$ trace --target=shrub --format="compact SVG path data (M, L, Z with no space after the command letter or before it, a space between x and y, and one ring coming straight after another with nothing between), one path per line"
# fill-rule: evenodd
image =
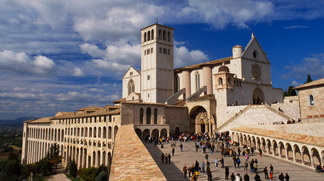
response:
M77 175L77 166L74 160L73 160L70 165L70 169L69 170L70 174L74 179Z
M96 176L95 181L107 181L108 179L107 171L102 171Z

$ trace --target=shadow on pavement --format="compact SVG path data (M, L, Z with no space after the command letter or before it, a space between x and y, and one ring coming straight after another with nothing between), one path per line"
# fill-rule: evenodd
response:
M168 180L187 181L191 180L187 178L184 178L182 170L180 170L174 165L172 161L172 156L171 159L171 163L169 164L163 164L161 158L162 153L160 149L156 147L155 147L153 143L147 143L143 142L143 143L155 161L159 167L166 178ZM167 151L163 153L172 153L169 151ZM156 145L159 146L161 145Z

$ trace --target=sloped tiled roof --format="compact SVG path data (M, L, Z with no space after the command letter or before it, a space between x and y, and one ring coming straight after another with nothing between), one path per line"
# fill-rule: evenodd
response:
M304 84L296 87L293 89L298 89L296 90L301 89L315 86L324 85L324 78L320 79Z
M120 113L120 109L118 108L115 110L113 110L108 112L103 109L101 110L90 113L84 114L78 114L68 115L56 116L50 119L56 119L73 118L85 117L96 116L111 115L115 115Z
M218 64L229 61L233 59L232 57L226 57L228 58L224 58L211 61L197 64L192 65L188 66L182 67L175 69L176 72L179 71L187 69L191 69L198 68L201 66L212 65Z
M45 118L41 118L33 120L25 121L28 123L50 123L51 117L43 117Z
M230 130L251 134L255 134L257 135L269 137L279 139L307 144L319 146L323 147L324 145L324 138L322 137L311 136L307 135L292 133L290 133L282 131L277 131L264 129L249 127L242 126L242 127L233 128Z

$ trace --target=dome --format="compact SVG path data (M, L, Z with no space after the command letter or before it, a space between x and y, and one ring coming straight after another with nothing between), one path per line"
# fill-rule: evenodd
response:
M228 72L229 74L229 68L223 64L223 65L219 67L218 72Z

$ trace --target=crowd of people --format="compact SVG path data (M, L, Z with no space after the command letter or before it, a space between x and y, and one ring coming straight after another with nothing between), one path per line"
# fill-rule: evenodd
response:
M211 162L210 157L208 153L212 155L216 152L222 155L212 159L217 170L224 169L225 175L225 180L238 181L248 181L253 179L257 181L261 180L260 174L263 172L265 179L275 179L274 174L274 168L272 164L269 165L269 171L267 166L262 169L258 169L258 159L256 158L250 160L250 154L252 157L256 149L253 147L249 147L245 146L241 147L234 143L230 143L230 138L225 134L221 134L216 137L211 139L206 135L187 135L183 134L178 137L174 137L169 139L165 138L164 141L171 141L172 150L171 151L173 157L175 152L176 141L181 141L179 146L181 153L183 150L183 146L182 142L189 141L194 141L195 152L202 152L204 156L205 160L200 162L197 160L189 166L184 165L182 170L184 178L188 178L193 181L198 180L198 176L203 174L203 175L207 176L208 180L212 180L213 176L211 170ZM246 173L242 176L238 173L230 172L230 169L228 165L225 166L225 162L224 157L228 157L232 158L234 168L242 168ZM171 153L162 153L161 158L163 164L171 164ZM291 179L288 173L280 173L277 178L282 181ZM160 143L163 149L163 139L154 142L155 146ZM262 150L258 150L261 157L262 155ZM252 179L248 173L248 171L253 175Z

